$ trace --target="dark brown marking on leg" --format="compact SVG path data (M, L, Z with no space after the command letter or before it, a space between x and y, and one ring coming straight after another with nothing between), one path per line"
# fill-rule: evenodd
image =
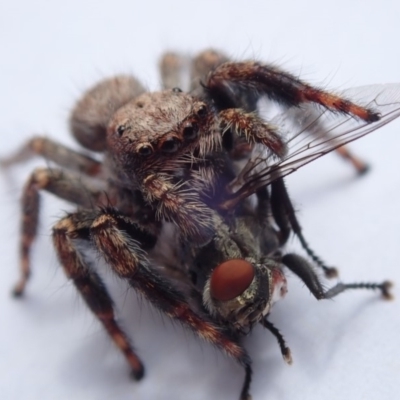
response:
M314 102L334 111L336 111L355 116L365 121L370 123L378 121L380 117L379 113L367 108L359 106L351 102L336 95L322 91L322 90L313 88L308 85L303 84L302 91L301 100L304 101Z

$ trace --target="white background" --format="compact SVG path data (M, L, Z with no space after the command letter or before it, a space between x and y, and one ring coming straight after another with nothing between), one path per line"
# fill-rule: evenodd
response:
M15 1L0 4L0 107L1 113L0 156L7 155L35 133L45 134L76 147L68 134L66 122L70 108L83 90L103 77L121 72L133 72L152 90L158 89L157 59L164 50L170 49L193 53L211 46L222 50L237 59L252 58L276 62L304 79L325 87L337 89L374 83L400 82L400 3L396 1L246 1L90 1ZM245 341L254 363L253 399L394 399L399 397L400 359L399 254L400 124L395 122L352 145L352 149L372 165L371 173L359 180L353 170L333 154L306 167L288 179L288 184L307 238L317 252L331 264L340 267L342 281L378 281L389 278L396 282L394 302L382 302L375 293L359 291L342 295L333 301L317 302L295 278L289 277L289 294L273 311L272 320L283 332L293 352L294 364L289 368L282 361L277 344L271 334L258 327ZM8 294L18 275L17 249L19 216L18 201L23 183L34 164L30 163L0 177L0 248L1 262L0 299L0 399L78 400L179 399L238 399L244 373L234 362L156 312L115 280L111 279L123 322L147 368L146 378L138 384L128 379L128 366L64 277L51 247L50 228L69 206L49 195L44 195L40 231L33 257L33 275L24 299L16 301Z

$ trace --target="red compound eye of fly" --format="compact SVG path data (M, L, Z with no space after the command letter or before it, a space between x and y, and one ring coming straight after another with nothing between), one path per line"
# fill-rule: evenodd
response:
M222 263L215 268L210 279L210 291L213 298L219 301L226 301L231 300L243 293L250 285L254 277L254 267L248 262L241 259L234 259Z

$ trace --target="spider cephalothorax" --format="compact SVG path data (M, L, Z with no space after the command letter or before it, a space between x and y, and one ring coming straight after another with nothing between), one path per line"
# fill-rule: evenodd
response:
M173 220L187 238L202 241L210 239L211 227L206 225L206 221L210 220L210 214L205 204L217 185L225 185L236 176L230 157L227 143L229 135L241 135L251 143L258 140L256 134L263 135L262 143L275 154L281 156L285 154L286 148L280 137L273 131L269 130L267 123L255 114L231 110L217 111L212 102L191 95L176 89L160 92L143 94L121 107L112 117L107 128L107 153L122 180L122 185L141 190L148 203L155 204L160 219ZM204 221L202 226L198 221Z

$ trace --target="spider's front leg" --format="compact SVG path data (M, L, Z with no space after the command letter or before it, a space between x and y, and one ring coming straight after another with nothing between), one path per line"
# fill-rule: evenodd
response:
M291 74L281 70L276 67L252 61L246 62L230 62L222 64L210 73L205 84L205 89L216 104L219 109L236 108L241 107L240 97L246 94L251 93L260 97L264 95L279 103L289 106L297 106L303 103L316 103L332 111L352 115L367 122L374 122L380 119L380 115L373 110L355 104L348 100L305 83Z
M198 335L198 336L221 349L241 364L245 370L245 381L242 389L241 400L247 400L251 397L248 392L252 374L249 357L244 349L239 343L220 327L219 327L207 317L199 314L192 309L185 296L172 285L169 281L158 274L153 270L140 243L143 233L136 224L113 209L108 209L99 214L93 222L90 231L93 242L106 262L119 277L126 280L134 288L150 301L157 308L173 319L178 321Z
M185 239L192 240L194 244L201 245L211 240L214 230L212 217L213 213L199 198L195 190L187 185L186 187L180 183L176 184L172 183L169 179L157 174L149 174L143 181L143 186L146 197L150 204L158 203L157 210L158 220L168 220L174 222L177 226Z

